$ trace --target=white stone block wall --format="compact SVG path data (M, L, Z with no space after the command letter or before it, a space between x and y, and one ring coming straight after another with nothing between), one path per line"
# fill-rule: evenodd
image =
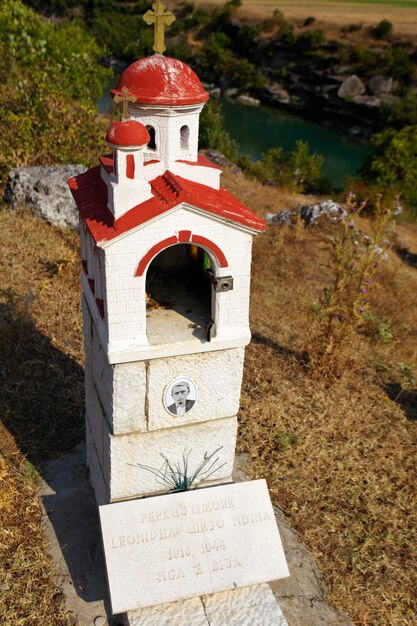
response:
M197 161L198 151L199 115L204 105L190 105L178 107L138 106L132 105L128 109L132 118L142 123L145 127L152 126L155 130L155 136L156 150L145 148L144 154L145 160L158 159L164 163L164 169L170 169L174 162L178 159ZM185 126L189 127L188 149L181 148L181 138L180 129Z
M182 455L190 451L190 465L193 470L202 460L205 453L209 454L219 447L219 465L226 464L220 471L213 475L212 480L224 480L230 477L233 465L240 393L243 369L244 348L139 362L110 365L86 303L83 298L84 329L86 358L85 386L87 453L91 479L97 498L103 499L103 480L109 501L160 492L167 489L157 483L151 473L137 467L136 463L159 468L163 462L160 452L173 463L181 461ZM166 387L173 379L181 376L188 377L195 382L198 392L195 406L184 416L173 417L164 407L163 400Z
M95 326L84 303L86 336L86 370L85 385L87 413L92 424L93 413L101 411L104 415L113 434L120 434L176 427L180 425L208 421L236 415L238 411L243 370L244 348L240 348L146 361L110 365ZM197 386L198 396L195 406L185 415L175 417L168 413L164 407L163 400L165 389L173 379L182 376L191 378Z

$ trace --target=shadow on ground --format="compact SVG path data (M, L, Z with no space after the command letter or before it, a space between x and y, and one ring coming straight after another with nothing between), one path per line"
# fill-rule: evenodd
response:
M412 421L417 421L417 390L415 389L411 390L403 388L399 383L391 382L383 386L384 390L389 398L400 406L407 418Z
M0 410L6 426L13 436L20 449L34 465L46 459L55 457L73 449L84 438L84 425L83 370L74 360L52 345L51 341L36 328L28 313L30 302L26 301L29 296L17 296L12 292L3 292L0 294L6 302L0 303L0 333L1 339L0 362Z
M253 344L266 346L271 348L280 355L287 357L292 357L301 363L304 359L305 361L305 356L298 352L286 347L256 331L252 333L251 343Z
M90 626L98 616L110 615L97 505L89 485L83 445L84 433L84 371L73 359L54 346L48 337L38 330L30 317L30 293L23 297L3 290L0 308L0 331L2 346L0 353L0 410L7 428L13 436L19 448L36 468L42 478L40 494L46 515L44 519L49 548L55 562L57 574L56 583L61 586L72 610L80 625ZM107 618L112 626L121 624L120 618Z
M417 268L417 254L409 251L409 249L405 247L401 247L397 246L396 248L395 246L395 251L400 258L407 264L415 268Z

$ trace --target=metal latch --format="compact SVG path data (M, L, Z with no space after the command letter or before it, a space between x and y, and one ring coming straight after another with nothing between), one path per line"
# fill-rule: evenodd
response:
M233 277L231 276L219 277L215 276L211 270L208 270L207 272L211 282L214 287L216 292L224 292L229 291L233 289Z

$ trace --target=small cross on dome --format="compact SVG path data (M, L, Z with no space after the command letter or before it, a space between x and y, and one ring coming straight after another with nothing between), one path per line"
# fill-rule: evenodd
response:
M166 48L164 41L164 31L165 27L170 25L177 19L171 11L167 11L166 5L160 0L157 0L152 6L153 11L149 10L142 16L146 24L150 25L154 24L155 27L154 32L154 42L153 51L162 55Z
M136 102L137 98L133 95L129 95L129 91L128 87L124 86L121 90L122 95L115 94L114 101L117 103L122 102L122 121L127 121L129 118L128 107L128 103L131 102L131 103Z

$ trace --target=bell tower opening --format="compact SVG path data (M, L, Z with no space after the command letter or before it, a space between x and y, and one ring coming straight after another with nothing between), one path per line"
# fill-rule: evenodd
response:
M211 307L212 289L208 271L211 267L211 262L207 253L201 248L193 244L184 243L172 246L159 253L153 260L148 268L146 280L146 314L147 336L150 344L161 344L172 343L194 339L200 342L206 342L212 320Z
M149 134L149 138L150 138L148 143L147 146L148 149L154 151L156 150L156 132L154 127L147 124L146 128Z
M187 125L183 125L180 130L180 142L181 150L186 151L189 149L189 135L190 133L189 128Z

